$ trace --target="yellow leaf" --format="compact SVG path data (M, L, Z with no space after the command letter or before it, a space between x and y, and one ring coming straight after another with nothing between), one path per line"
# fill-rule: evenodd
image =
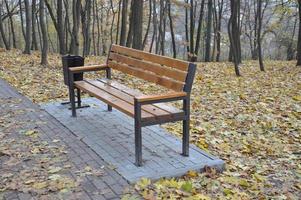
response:
M26 131L24 135L28 136L32 136L38 133L37 132L36 130L28 130L30 131Z
M209 197L202 194L197 194L192 196L191 196L187 198L184 199L188 200L210 200L210 198Z
M293 96L292 99L296 101L301 101L301 95L296 95L298 96Z
M62 170L62 168L60 167L50 167L50 170L49 168L48 173L49 173L51 174L56 173Z
M150 185L151 183L150 179L146 178L141 178L141 180L136 183L136 186L138 190L140 190L144 189Z
M193 178L198 176L198 173L197 172L193 170L189 170L186 175L191 178Z
M252 176L259 182L261 182L265 181L265 178L262 176L256 173Z
M38 183L34 183L32 187L35 189L42 189L47 187L48 183L46 182L36 182Z
M240 179L239 184L240 186L245 187L249 187L249 182L248 184L247 180L244 179Z
M223 193L227 196L231 194L233 194L232 190L227 188L226 187L223 191Z

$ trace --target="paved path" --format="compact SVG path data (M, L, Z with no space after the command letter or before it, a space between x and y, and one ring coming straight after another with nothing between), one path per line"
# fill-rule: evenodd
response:
M143 167L136 167L134 164L135 157L134 148L134 128L133 119L113 108L113 112L108 112L105 104L94 98L87 98L82 101L92 107L78 110L76 118L71 117L71 112L66 105L61 105L60 102L43 104L43 108L67 127L84 142L107 162L113 165L119 173L132 184L144 176L153 180L163 177L174 177L183 175L189 170L203 170L205 166L215 167L221 170L225 162L205 152L191 144L189 157L185 157L181 155L182 143L180 139L169 133L159 126L150 126L142 128L142 143Z
M128 182L120 175L106 162L96 153L57 120L49 114L35 105L25 97L21 95L13 88L0 78L0 117L23 110L25 112L20 112L16 115L9 115L12 116L9 120L15 124L20 124L15 129L13 128L8 131L1 126L1 120L0 123L0 134L1 138L0 143L0 148L5 144L4 140L11 140L12 138L16 141L22 140L21 134L19 133L21 129L27 130L32 129L38 130L40 135L39 140L50 142L56 140L60 140L62 146L65 146L67 161L71 163L70 170L66 172L75 176L73 170L81 170L88 166L94 169L102 169L104 173L100 176L89 176L81 177L81 182L74 194L59 194L59 196L53 193L46 195L31 192L31 193L19 191L25 188L22 188L2 192L1 189L0 191L0 199L44 199L62 199L119 199L125 189L129 187ZM2 179L6 172L5 169L5 155L0 152L0 189L4 186L1 183Z

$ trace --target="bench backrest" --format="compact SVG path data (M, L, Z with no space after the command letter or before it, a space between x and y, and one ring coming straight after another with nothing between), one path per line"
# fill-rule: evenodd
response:
M155 83L172 90L179 91L184 91L190 93L194 76L195 74L196 66L195 64L180 60L158 55L142 51L121 46L117 45L112 45L108 58L107 63L110 68L120 71L127 74L132 75L145 80L151 82Z

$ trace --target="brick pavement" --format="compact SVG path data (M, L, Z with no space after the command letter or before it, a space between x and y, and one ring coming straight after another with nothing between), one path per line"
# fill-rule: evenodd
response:
M0 199L44 199L67 199L120 199L120 197L129 186L128 181L119 174L108 162L104 161L102 157L92 149L76 135L74 134L57 120L38 106L34 104L28 99L19 93L12 87L0 78L0 117L4 116L7 114L24 110L14 117L15 118L9 120L20 126L16 125L16 129L10 129L10 133L5 133L5 127L3 128L0 122L0 134L2 138L0 144L1 148L4 143L3 139L13 139L18 141L23 139L19 133L21 129L34 129L39 131L39 140L51 143L51 141L59 139L62 146L64 146L67 153L65 162L70 162L71 164L70 169L64 171L71 176L77 176L74 171L82 169L86 166L103 170L103 175L99 176L90 176L80 177L81 181L80 184L76 190L76 195L68 193L64 194L60 194L50 193L45 195L23 192L18 189L0 192ZM5 156L4 154L0 154L0 175L3 176L5 172L3 172Z

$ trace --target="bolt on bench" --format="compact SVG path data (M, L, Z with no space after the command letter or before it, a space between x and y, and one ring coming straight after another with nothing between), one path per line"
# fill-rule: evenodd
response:
M108 105L108 110L111 111L113 107L135 119L135 152L136 160L135 165L142 166L142 138L141 131L142 127L152 125L178 121L183 121L183 136L182 153L185 157L189 155L189 134L190 112L190 94L196 69L196 65L192 63L166 57L145 52L129 48L116 45L112 45L107 59L106 64L100 65L85 66L69 68L70 85L69 89L72 111L72 116L76 117L75 96L75 89L83 91L99 99ZM111 69L117 70L123 73L137 77L164 87L170 90L170 92L158 95L146 95L136 90L131 89L126 86L121 84L116 81L111 80ZM94 71L106 70L106 78L94 80L90 80L74 81L74 75L78 73ZM163 103L166 102L179 101L183 101L183 109L181 110Z

